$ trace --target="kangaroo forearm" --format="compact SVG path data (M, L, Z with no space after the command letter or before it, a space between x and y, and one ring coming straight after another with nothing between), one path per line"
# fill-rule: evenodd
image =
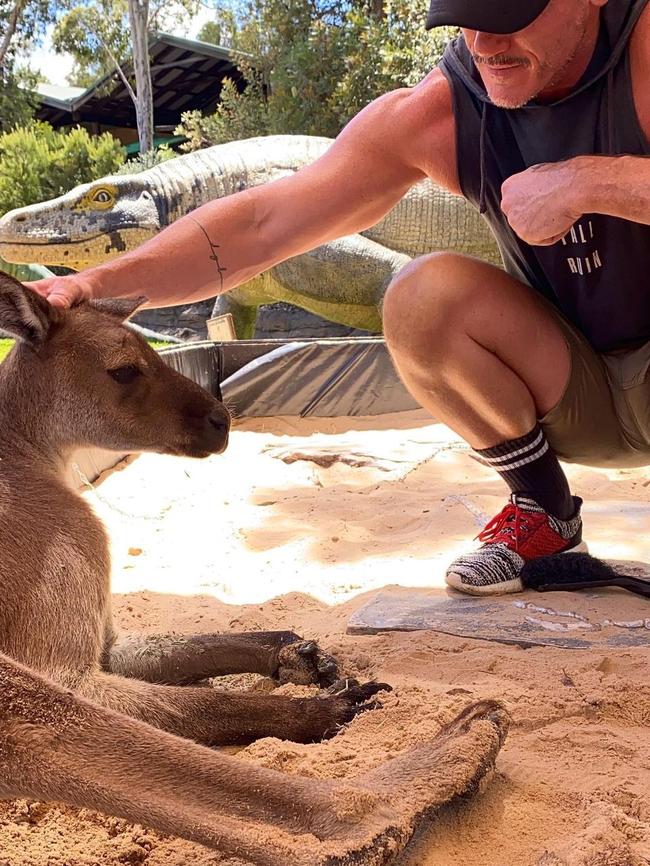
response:
M245 744L267 736L302 742L310 742L332 734L354 714L346 698L337 696L306 698L292 698L252 692L222 692L209 688L158 685L108 674L93 673L79 684L77 690L84 697L104 707L145 722L169 733L209 746Z
M272 677L278 672L280 651L284 646L301 640L296 634L286 631L280 632L236 633L228 634L131 636L118 642L110 651L108 662L110 672L122 676L157 683L183 685L226 674L241 673L256 673Z

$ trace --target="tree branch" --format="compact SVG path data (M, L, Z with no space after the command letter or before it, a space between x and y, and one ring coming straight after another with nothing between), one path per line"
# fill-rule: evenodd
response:
M10 14L7 29L0 44L0 67L5 66L5 61L11 41L16 31L19 17L25 6L27 0L17 0Z
M137 108L137 97L131 85L122 69L120 64L108 45L103 39L99 32L97 31L96 36L100 42L104 50L113 64L114 64L119 75L126 88L128 93L134 104Z

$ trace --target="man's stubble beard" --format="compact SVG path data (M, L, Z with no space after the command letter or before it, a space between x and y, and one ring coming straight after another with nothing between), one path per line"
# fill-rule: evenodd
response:
M516 101L505 96L494 98L490 96L492 102L496 107L512 110L520 109L532 102L544 91L554 87L560 83L567 68L572 64L582 45L587 33L586 16L580 23L581 30L580 37L576 42L573 52L569 55L561 66L553 71L554 64L547 62L543 62L538 67L540 71L548 71L549 79L540 84L533 93ZM495 65L505 65L509 62L516 61L520 58L512 58L503 55L499 57L501 63ZM481 65L487 65L485 60L474 58L475 63L479 69ZM530 67L530 62L521 60L522 66Z

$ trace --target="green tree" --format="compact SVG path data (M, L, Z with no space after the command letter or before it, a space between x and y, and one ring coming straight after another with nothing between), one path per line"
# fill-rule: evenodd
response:
M197 35L198 40L217 45L224 45L223 38L224 40L223 30L221 24L218 20L206 22Z
M17 65L16 58L19 52L27 52L30 46L39 42L49 24L54 21L65 0L0 0L0 132L5 132L28 121L33 117L36 105L36 100L32 92L36 82L36 75L27 68L22 68Z
M346 19L344 52L345 56L345 71L337 83L330 100L330 106L342 126L375 97L396 88L413 86L430 72L439 61L447 44L459 32L454 28L439 28L433 31L424 30L423 4L409 0L384 0L382 17L368 15L360 6L351 10Z
M72 72L68 79L72 84L82 87L88 87L98 79L114 69L116 64L128 56L130 49L130 35L128 25L128 9L126 0L99 0L92 5L82 5L74 6L61 17L53 31L52 42L55 52L71 54L74 63Z
M7 132L16 127L27 123L33 118L37 103L33 90L36 83L36 76L27 70L20 70L16 71L3 65L0 69L0 133Z
M23 49L40 40L44 34L47 27L55 20L58 13L66 0L0 0L0 20L2 24L0 31L0 67L6 67L11 65L12 54L18 49Z
M78 127L66 132L57 132L48 123L34 122L25 126L0 135L0 215L14 208L50 199L70 190L77 185L115 172L124 163L125 155L118 141L107 133L98 137L90 136L86 130Z
M219 18L215 29L203 31L208 36L218 34L222 43L245 53L238 64L249 83L244 93L239 93L232 83L223 88L220 104L213 115L204 118L197 112L187 112L177 132L188 135L188 149L254 135L280 133L335 136L353 116L374 98L392 89L413 85L430 71L438 61L446 43L455 31L447 27L428 33L424 28L424 12L420 0L373 0L352 5L344 0L288 0L247 0L227 16Z
M79 86L88 86L104 75L112 71L130 57L132 50L132 38L129 17L128 0L69 0L69 9L58 19L52 38L54 49L60 53L68 53L73 57L74 66L70 81ZM183 24L189 14L196 14L200 0L154 0L149 4L148 17L148 31L170 31Z

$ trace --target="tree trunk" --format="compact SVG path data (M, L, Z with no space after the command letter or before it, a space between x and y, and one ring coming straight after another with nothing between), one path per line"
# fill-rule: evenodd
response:
M152 86L149 58L148 39L149 0L129 0L129 15L132 38L132 53L136 84L136 113L138 133L141 154L153 150L154 126Z
M4 66L11 41L16 31L20 15L25 5L25 0L17 0L8 18L6 26L7 28L0 41L0 68Z

